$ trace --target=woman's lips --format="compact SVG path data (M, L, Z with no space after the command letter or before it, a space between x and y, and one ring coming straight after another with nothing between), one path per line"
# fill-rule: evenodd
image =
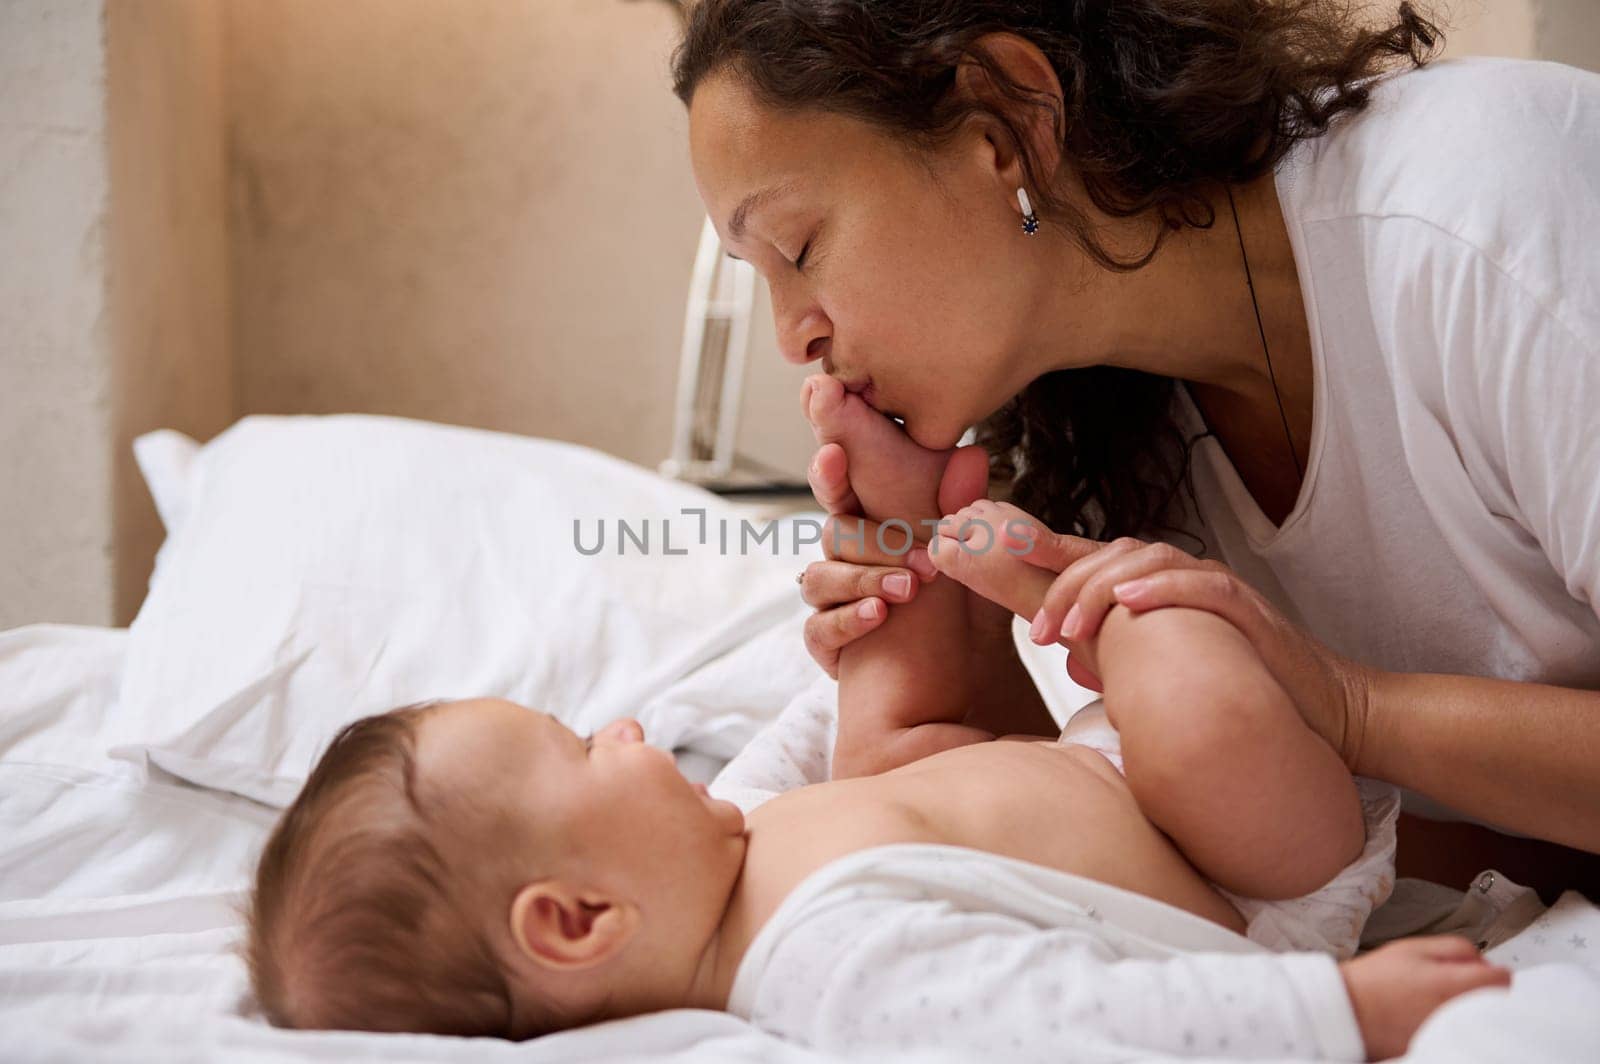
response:
M868 406L904 427L904 417L888 411L879 405L879 397L874 382L868 377L858 384L846 384L846 391L858 395Z

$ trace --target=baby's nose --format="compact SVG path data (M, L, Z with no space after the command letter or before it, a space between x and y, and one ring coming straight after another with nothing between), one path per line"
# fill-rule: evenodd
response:
M609 723L602 728L602 734L612 741L633 743L642 742L644 737L642 727L639 722L631 718L620 718Z

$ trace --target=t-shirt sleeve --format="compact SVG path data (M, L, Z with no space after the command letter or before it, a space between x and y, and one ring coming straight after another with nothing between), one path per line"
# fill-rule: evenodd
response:
M1486 253L1447 234L1434 235L1439 277L1447 281L1450 297L1433 301L1442 362L1441 383L1446 406L1444 414L1464 463L1494 515L1513 522L1535 542L1573 597L1600 614L1600 337L1582 324L1589 319L1576 301L1562 302L1513 275ZM1600 283L1592 278L1567 278L1581 296L1584 285ZM1600 293L1591 287L1586 296L1595 301L1594 318L1600 322Z
M1337 964L1324 954L1197 953L1150 959L1119 959L1094 933L1072 928L1042 928L1007 915L960 910L936 900L879 899L835 905L790 929L771 957L749 1016L758 1026L821 1049L894 1052L932 1050L1009 1060L1120 1061L1152 1054L1260 1059L1363 1060L1364 1048Z

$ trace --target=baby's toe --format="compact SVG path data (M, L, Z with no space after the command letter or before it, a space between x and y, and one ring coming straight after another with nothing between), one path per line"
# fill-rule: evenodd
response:
M840 382L826 375L818 375L808 379L807 407L806 414L820 442L832 442L838 440L843 434L842 414L848 394Z

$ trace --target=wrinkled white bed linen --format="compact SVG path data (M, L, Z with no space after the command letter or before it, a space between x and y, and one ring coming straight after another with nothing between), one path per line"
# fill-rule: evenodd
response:
M791 557L643 567L617 555L576 565L560 530L576 517L659 515L719 501L580 448L390 418L250 418L203 448L166 432L141 439L139 458L169 532L146 607L131 631L42 625L0 633L0 1057L8 1061L85 1060L821 1060L725 1014L683 1010L584 1029L528 1043L272 1030L250 1014L244 968L232 952L257 849L312 757L344 719L423 695L503 690L592 728L596 712L640 715L652 741L697 748L684 769L703 779L721 758L738 753L713 788L745 805L826 775L836 705L835 688L804 656ZM1529 969L1511 994L1463 998L1428 1025L1414 1060L1600 1060L1599 1030L1575 1026L1600 1011L1595 972L1565 962L1600 950L1593 906L1561 905L1495 953ZM1023 646L1025 658L1058 716L1082 703L1085 694L1065 680L1058 649ZM1412 925L1444 918L1461 897L1449 892L1402 916ZM1451 926L1466 928L1483 915L1472 911Z
M231 951L239 933L238 911L258 847L275 814L254 802L197 787L104 755L101 732L111 714L127 636L124 631L37 625L0 634L0 1019L7 1060L322 1061L375 1058L409 1061L522 1060L820 1060L821 1056L778 1041L726 1014L684 1010L608 1024L521 1045L435 1038L277 1031L248 1014L244 968ZM1600 916L1587 905L1556 906L1543 930L1532 928L1493 951L1505 962L1522 946L1542 962L1521 971L1512 994L1477 994L1442 1009L1425 1029L1409 1059L1416 1061L1568 1061L1600 1058L1600 973L1571 963L1550 963L1557 944L1581 937L1600 954ZM833 724L833 685L824 678L809 688L729 766L715 789L744 799L803 783L824 767Z
M0 1056L9 1061L340 1061L367 1057L409 1061L747 1060L802 1061L824 1059L774 1039L727 1014L684 1010L612 1023L528 1043L275 1030L249 1014L245 968L232 951L241 931L239 914L258 850L277 813L251 800L186 784L159 771L105 756L102 733L111 714L128 636L125 631L36 625L0 634L0 1031Z

